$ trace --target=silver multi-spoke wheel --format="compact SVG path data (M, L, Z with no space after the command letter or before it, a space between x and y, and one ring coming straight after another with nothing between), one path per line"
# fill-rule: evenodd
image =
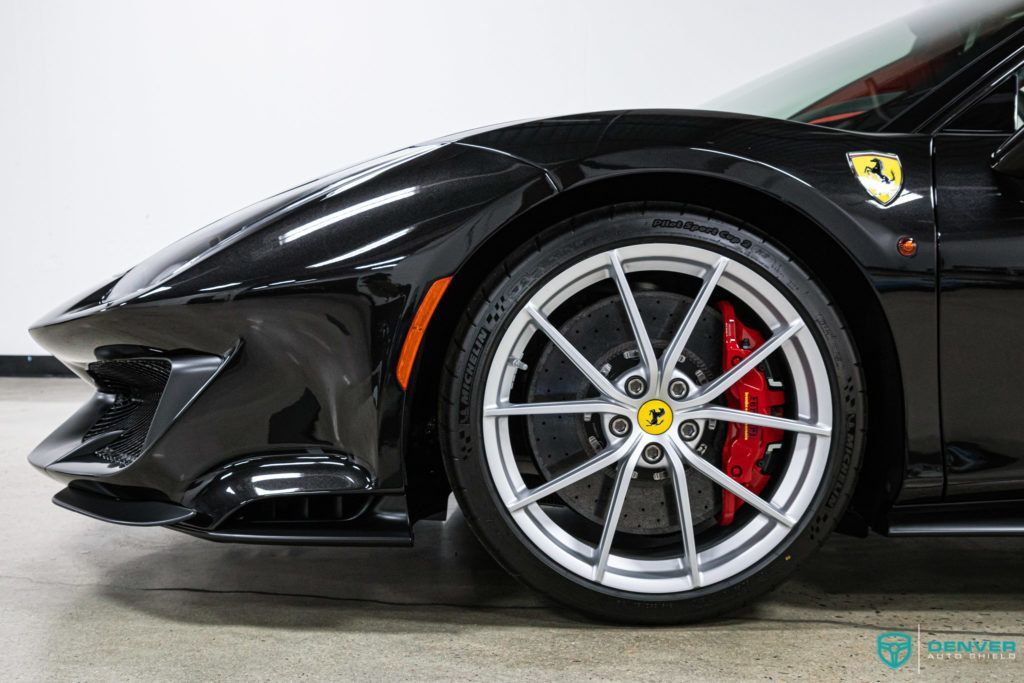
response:
M802 315L777 286L750 267L715 250L689 244L666 242L629 245L587 257L557 272L522 304L504 329L485 372L481 432L486 466L500 499L516 525L540 553L575 575L613 589L648 594L676 593L715 584L747 570L780 546L807 512L824 479L833 431L833 392L822 353ZM733 479L696 446L694 435L709 433L720 423L735 423L785 431L788 455L769 488L758 494ZM628 359L631 367L612 370L609 363L596 364L560 327L561 309L595 286L616 293L631 336L628 348L616 356ZM764 342L735 366L721 372L695 372L685 362L699 325L714 300L723 298L741 304L765 331ZM552 466L524 466L523 438L514 434L517 420L541 420L576 418L594 426L585 458L555 472ZM653 472L653 478L671 488L673 540L667 545L617 543L631 489L640 472ZM588 388L584 395L556 400L515 400L517 381L531 370L523 358L539 346L555 349ZM787 416L731 408L721 399L732 386L770 359L785 368ZM611 476L596 533L586 533L566 522L557 498L603 472ZM636 282L660 279L687 284L686 311L655 339L642 310L652 308L650 285L638 292ZM709 514L695 505L694 496L710 501L710 489L732 493L751 510L727 529L702 535ZM531 446L543 449L539 436Z

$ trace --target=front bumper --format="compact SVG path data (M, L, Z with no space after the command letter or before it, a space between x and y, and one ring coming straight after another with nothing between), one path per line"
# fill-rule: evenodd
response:
M287 387L297 379L290 372L271 390L254 395L255 386L281 374L277 363L288 355L261 353L259 335L250 335L251 344L234 343L222 354L178 350L168 351L141 345L99 345L92 354L76 349L65 361L96 388L84 405L31 452L29 463L67 486L53 497L57 505L102 521L139 526L167 526L212 541L330 545L345 544L410 544L412 540L402 487L384 487L365 461L314 436L319 403L309 383L300 378L299 401ZM45 344L57 334L82 340L105 334L107 318L103 315L76 317L34 330ZM182 340L190 338L189 327L168 325ZM275 365L262 373L253 367L263 358Z

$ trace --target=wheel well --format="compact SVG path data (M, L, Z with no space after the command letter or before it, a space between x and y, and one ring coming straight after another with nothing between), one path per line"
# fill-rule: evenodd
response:
M448 492L442 464L436 422L438 388L442 362L455 329L482 281L504 257L548 226L583 212L624 203L665 201L711 208L724 207L722 212L755 226L797 258L803 268L812 273L837 305L850 330L859 353L867 387L868 421L865 458L849 513L839 530L862 535L878 518L884 504L894 496L901 477L905 449L903 393L894 341L874 288L844 249L819 225L799 211L755 189L716 178L678 173L646 173L592 183L560 194L524 213L497 231L458 269L429 327L418 357L438 360L417 365L412 383L406 458L411 514L416 519L442 510Z

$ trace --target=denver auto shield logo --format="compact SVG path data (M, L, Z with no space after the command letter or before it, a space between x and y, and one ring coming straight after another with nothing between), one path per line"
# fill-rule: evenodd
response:
M877 653L880 660L891 669L897 669L902 666L910 659L912 652L912 638L908 633L891 631L881 633L877 638Z
M861 184L871 197L884 207L894 203L903 188L903 174L901 165L898 155L874 152L852 152L847 154L847 159L852 171Z

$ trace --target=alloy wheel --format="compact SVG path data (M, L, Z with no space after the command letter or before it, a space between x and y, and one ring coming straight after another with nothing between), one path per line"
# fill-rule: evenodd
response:
M787 296L761 274L739 260L705 247L668 242L629 245L595 254L562 269L534 292L507 325L487 370L482 421L486 465L501 501L514 522L541 555L572 573L609 588L649 594L675 593L712 585L743 572L780 546L805 514L824 476L832 432L832 393L823 356L803 317ZM726 422L785 432L785 463L766 490L756 493L726 474L714 459L714 448L700 452L695 440ZM726 300L742 308L765 333L763 342L734 367L714 372L687 362L698 327L706 325L713 301ZM587 292L602 288L615 294L629 327L630 344L599 355L617 362L598 362L567 336L567 321L575 320ZM628 498L641 472L671 487L672 536L657 544L641 538L622 525ZM727 407L722 397L749 373L770 362L782 367L786 376L787 416ZM518 400L539 347L549 356L555 351L587 387L585 395L555 400ZM561 468L537 464L542 447L519 434L536 431L527 421L572 420L585 439L583 451ZM588 529L567 512L565 492L600 474L610 478L603 512ZM717 527L693 499L707 500L709 489L731 493L748 508L733 525ZM651 322L652 296L685 303L680 320ZM657 281L679 283L690 295L658 294ZM587 347L601 347L601 335L592 335ZM659 326L657 339L649 330Z

